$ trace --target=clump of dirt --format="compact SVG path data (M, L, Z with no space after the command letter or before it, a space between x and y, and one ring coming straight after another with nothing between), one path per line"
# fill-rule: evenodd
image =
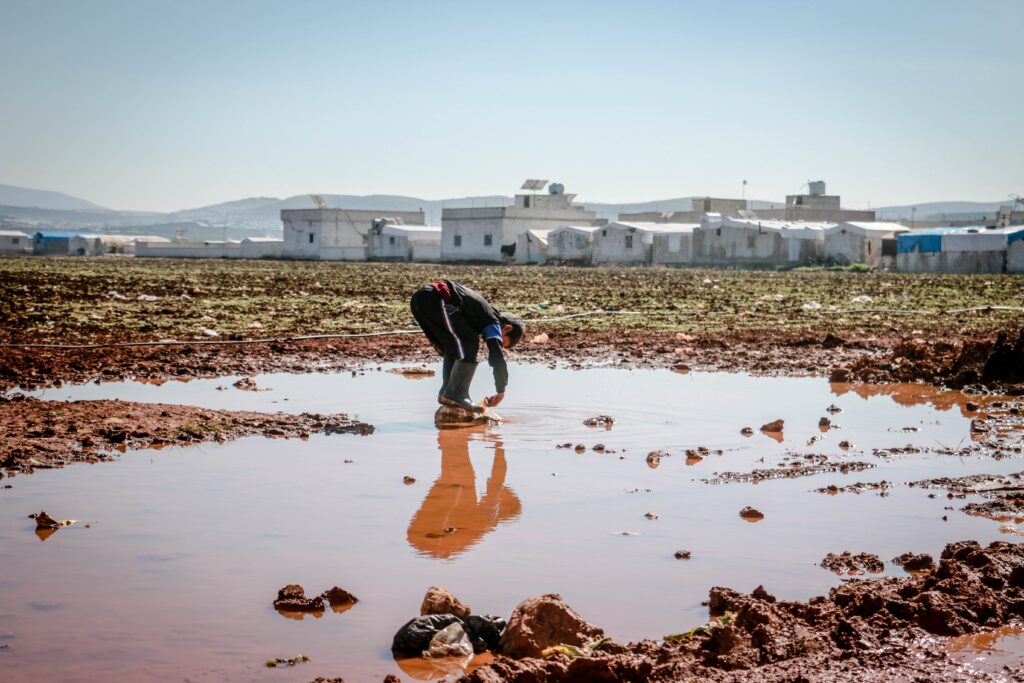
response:
M782 432L784 428L784 420L778 418L777 420L767 423L761 426L760 430L763 432L775 433Z
M764 514L758 510L750 506L746 506L740 510L739 515L741 517L748 521L759 521L764 519Z
M350 607L358 602L358 598L348 591L338 586L334 586L321 594L322 598L330 603L332 608Z
M884 564L878 556L870 553L860 553L855 555L848 551L838 554L830 553L821 561L820 566L837 574L856 575L866 573L878 573L884 571Z
M289 584L279 590L278 595L273 604L276 610L287 612L322 612L325 608L324 599L320 595L310 598L305 597L304 587L297 584Z
M217 410L189 406L104 400L63 402L21 398L0 402L0 466L11 472L30 473L36 469L60 467L71 462L97 462L111 459L124 450L225 441L252 435L291 438L306 438L312 433L336 433L373 434L373 425L352 420L344 415L294 414Z
M925 553L918 554L906 552L890 560L895 565L900 566L905 570L909 572L918 572L931 571L935 565L933 557L929 554Z
M859 482L844 486L830 485L816 489L816 492L831 495L837 495L841 493L850 493L859 494L868 491L878 491L881 496L888 495L888 491L893 485L889 482L884 480L880 482Z
M563 644L577 646L582 646L603 635L603 631L587 623L556 594L547 594L525 600L514 610L502 635L498 649L503 654L515 657L539 657L546 648Z
M420 609L420 615L433 615L452 614L463 620L469 617L472 612L471 608L459 600L446 589L437 587L430 587L425 596Z
M986 548L967 540L946 546L938 566L920 574L845 582L825 596L802 602L780 601L760 587L750 595L719 587L711 589L708 601L712 622L664 641L644 641L627 645L609 644L582 657L554 656L546 659L501 657L461 679L470 683L566 683L580 680L654 682L696 680L716 682L833 680L850 682L891 679L952 681L963 680L962 664L948 657L943 641L928 636L965 635L1007 624L1024 614L1024 545L997 541ZM1014 678L1024 672L1024 667L1016 666L1000 673Z
M877 465L860 461L842 462L826 461L811 465L793 464L797 466L757 469L750 472L729 472L717 473L714 478L702 479L703 483L713 484L736 483L758 483L765 480L786 479L814 476L819 474L837 472L844 474L861 471L873 468Z
M589 418L588 418L583 421L584 425L592 427L602 427L606 429L610 429L614 425L615 421L611 416L605 415L601 415Z
M256 392L267 391L267 389L262 389L258 387L254 379L250 377L244 377L233 383L232 386L240 390Z

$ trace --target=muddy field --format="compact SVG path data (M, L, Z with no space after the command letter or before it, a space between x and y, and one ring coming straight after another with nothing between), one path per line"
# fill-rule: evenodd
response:
M650 268L550 268L266 262L5 258L0 260L0 343L122 343L173 339L219 342L330 334L361 334L414 329L407 300L417 286L441 276L469 283L509 312L528 321L528 335L514 356L526 362L561 362L573 367L601 364L833 376L836 381L927 381L961 387L980 383L1016 391L1023 381L1024 277L892 275L821 271L787 273ZM433 353L418 334L381 337L284 341L242 345L164 346L67 351L0 347L0 388L128 377L186 377L278 371L301 372L350 368L363 363L430 359ZM597 310L615 313L546 321Z
M659 269L597 269L306 263L3 258L0 262L0 465L2 469L0 547L8 593L31 600L0 615L0 650L19 681L48 675L80 680L240 677L253 680L392 680L549 681L604 680L1021 680L1024 676L1024 545L1024 465L1024 277L886 275L819 271L777 273ZM294 336L362 334L410 330L407 298L419 285L442 275L470 284L528 323L525 341L515 352L506 423L438 433L432 419L436 377L379 364L436 364L433 352L419 334L299 340ZM392 633L416 613L424 589L444 585L509 625L472 659L380 658ZM132 610L107 625L134 646L92 654L93 599L110 606L123 598L93 581L124 567L128 600L165 611L170 639ZM91 514L92 524L38 536L46 546L26 546L27 514L45 506L60 514ZM313 575L310 613L273 612L273 594ZM215 343L78 349L18 348L19 344L107 344L189 339ZM316 594L333 586L360 599L332 612ZM188 607L150 603L158 593L191 596ZM207 523L230 532L231 543L202 537ZM113 460L121 464L49 472L67 464ZM57 659L43 646L51 636L66 639ZM527 598L558 590L566 601ZM178 521L178 492L190 502ZM615 313L549 320L597 310ZM267 657L287 671L263 670ZM224 566L243 578L226 582Z

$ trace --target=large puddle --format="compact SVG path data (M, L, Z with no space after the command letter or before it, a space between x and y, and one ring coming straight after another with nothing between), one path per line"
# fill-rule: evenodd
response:
M963 503L902 483L931 477L1019 471L1020 459L948 456L930 451L970 443L970 419L963 414L964 395L918 386L849 387L820 380L621 370L566 371L518 365L499 426L439 431L433 426L437 378L414 381L392 373L256 376L259 393L231 389L232 378L161 384L115 383L45 390L35 394L50 399L114 398L250 410L344 412L377 425L373 436L315 436L306 441L251 438L223 445L126 452L118 463L74 466L17 477L0 496L0 641L0 666L5 680L234 680L307 681L319 675L339 675L351 681L380 680L388 673L435 680L443 672L393 661L389 649L394 630L414 616L429 585L446 587L478 612L507 616L524 597L553 591L619 641L661 637L705 621L708 588L718 584L748 591L761 583L782 599L808 599L843 580L816 565L827 552L872 552L887 560L907 550L937 554L948 541L1013 539L1000 532L1000 523L945 508ZM873 469L749 483L705 484L719 472L776 468L808 453L878 465ZM279 587L301 583L311 595L338 584L361 598L353 609L298 619L280 615L270 606ZM41 542L27 514L41 510L87 523L63 529ZM887 494L816 494L821 486L883 481L895 482ZM264 660L303 654L312 661L288 669L266 669ZM602 413L617 418L611 430L583 426L583 420ZM785 419L782 441L756 431L763 423ZM908 445L922 452L880 458L871 450ZM759 509L765 519L751 524L737 514L746 505ZM653 450L669 451L654 468L645 456ZM683 451L703 446L712 453L688 460ZM817 423L824 415L842 427L823 432ZM674 559L680 548L693 553L689 561ZM557 444L585 444L584 454ZM490 381L482 366L477 391Z

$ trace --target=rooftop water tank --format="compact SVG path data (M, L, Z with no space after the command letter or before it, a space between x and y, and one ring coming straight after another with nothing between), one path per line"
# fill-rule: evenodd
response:
M554 195L564 195L564 185L560 183L550 183L548 188L549 194Z
M809 181L808 185L809 189L809 194L817 196L825 195L826 189L825 181L821 180L816 181Z

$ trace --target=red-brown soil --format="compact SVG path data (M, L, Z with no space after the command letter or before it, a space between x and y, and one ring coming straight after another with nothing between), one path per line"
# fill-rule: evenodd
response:
M9 472L31 473L36 468L60 467L71 462L95 462L113 459L118 452L133 449L218 442L254 435L289 438L305 438L315 432L369 434L374 430L372 425L348 419L345 415L294 414L217 410L178 405L138 403L113 400L64 402L39 400L17 396L12 400L0 400L0 466Z
M834 381L893 382L920 381L960 388L980 385L1014 394L1024 393L1024 381L1016 367L1015 345L988 340L950 338L935 340L871 337L836 346L823 335L779 333L698 334L682 348L673 333L592 330L576 332L551 332L547 344L532 344L527 340L509 354L512 360L578 368L598 366L661 368L672 369L682 358L692 370L744 371L759 374L813 375L828 376ZM245 375L272 372L303 372L349 370L373 362L435 362L436 353L420 335L397 336L234 345L126 347L77 350L0 348L0 391L20 387L28 389L67 382L112 381L134 378L158 379Z
M947 545L938 567L919 575L848 581L823 596L804 602L779 601L760 586L749 596L726 588L711 588L708 605L715 620L706 628L665 641L647 641L626 645L608 644L589 656L570 660L566 657L512 659L504 656L462 678L466 683L601 681L813 681L964 680L962 665L946 655L940 636L967 635L1013 622L1024 616L1024 545L997 542L984 549L972 541ZM997 677L979 677L971 680L1019 680L1024 671L1019 665Z

